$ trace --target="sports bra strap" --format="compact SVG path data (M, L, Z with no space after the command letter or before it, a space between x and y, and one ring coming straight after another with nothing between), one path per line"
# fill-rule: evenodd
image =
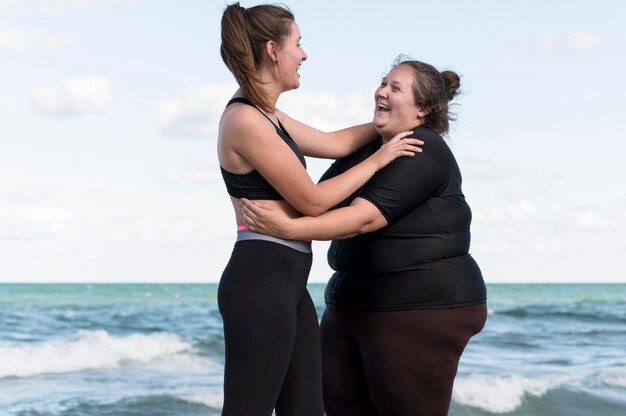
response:
M284 132L285 130L281 123L280 124L280 120L278 120L279 125L278 126L262 111L248 99L243 97L236 97L231 99L228 103L226 107L227 107L234 103L243 103L252 106L258 110L261 114L271 122L274 127L283 131Z

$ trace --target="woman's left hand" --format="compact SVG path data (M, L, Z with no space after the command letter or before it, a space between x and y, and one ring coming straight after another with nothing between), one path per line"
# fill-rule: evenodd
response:
M252 231L281 238L290 238L286 235L288 228L288 223L291 220L285 212L270 204L265 204L260 201L252 201L241 197L240 202L240 210L244 220L245 225Z

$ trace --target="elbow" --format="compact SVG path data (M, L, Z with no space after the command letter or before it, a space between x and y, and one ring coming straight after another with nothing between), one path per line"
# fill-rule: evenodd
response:
M362 234L374 232L388 225L388 221L378 217L376 218L364 219L360 224L358 234Z
M327 206L323 202L322 198L312 197L314 198L308 198L302 201L295 206L294 207L295 209L304 215L309 216L316 217L322 214L332 207Z
M360 223L358 228L356 232L358 235L367 233L372 231L371 228L371 222L367 221L368 222L364 222Z
M297 208L299 212L307 216L316 217L322 214L328 210L328 209L318 204L306 204L301 207Z

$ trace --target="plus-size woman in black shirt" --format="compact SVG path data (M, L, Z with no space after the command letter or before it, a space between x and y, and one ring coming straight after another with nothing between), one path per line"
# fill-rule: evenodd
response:
M396 160L380 171L363 187L333 209L317 217L289 217L272 207L243 200L243 217L250 228L256 231L286 238L333 239L327 259L335 272L329 282L325 294L327 308L322 319L323 378L325 410L328 416L357 415L447 415L454 379L462 352L470 338L481 330L486 320L486 290L479 267L469 253L471 212L461 189L461 174L454 156L441 136L447 132L449 121L448 103L459 89L459 76L451 71L440 72L430 65L415 61L401 61L394 66L375 93L376 107L374 124L381 137L348 157L336 161L323 177L322 181L335 177L366 158L399 131L410 130L424 142L422 153Z

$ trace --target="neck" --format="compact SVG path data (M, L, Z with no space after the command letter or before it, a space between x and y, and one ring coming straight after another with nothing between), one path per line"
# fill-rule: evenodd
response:
M275 79L273 75L270 71L262 69L261 72L261 80L263 83L268 97L274 108L276 107L276 104L282 92L277 81Z
M410 131L414 129L423 125L425 120L421 119L417 119L415 124L411 126L406 126L404 130L393 132L388 132L378 131L382 139L382 143L385 144L387 143L391 140L398 134L404 131Z

